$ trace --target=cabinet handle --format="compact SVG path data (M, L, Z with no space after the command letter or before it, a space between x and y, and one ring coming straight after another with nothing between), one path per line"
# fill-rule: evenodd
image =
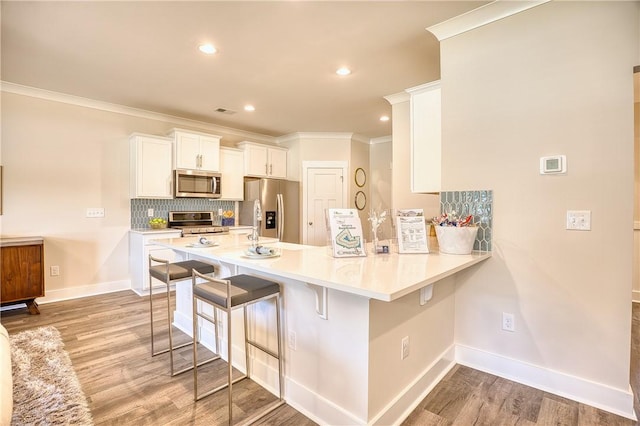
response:
M313 222L308 222L309 227L310 226L313 226Z
M269 174L272 175L272 168L273 168L272 164L270 164L269 169Z

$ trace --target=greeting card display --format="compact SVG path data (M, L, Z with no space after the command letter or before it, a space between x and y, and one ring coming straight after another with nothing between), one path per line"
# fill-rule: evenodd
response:
M366 256L365 244L360 219L356 209L327 209L327 221L332 248L333 256L338 257Z
M424 214L422 209L403 209L397 211L396 222L398 249L398 253L429 253L428 246L428 236L426 227Z

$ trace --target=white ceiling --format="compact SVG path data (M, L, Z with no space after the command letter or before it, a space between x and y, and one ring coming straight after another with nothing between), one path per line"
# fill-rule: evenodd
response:
M144 1L118 2L107 1L37 2L3 0L1 4L1 77L4 81L177 116L272 136L279 136L295 132L352 132L371 138L391 135L391 124L378 121L381 115L390 115L391 107L382 97L439 78L439 42L425 28L483 5L486 1L309 2L305 1L259 2L230 1L226 2ZM208 57L197 50L198 44L210 41L220 52ZM354 71L349 77L338 77L334 71L345 64ZM238 111L232 115L213 112L218 107ZM246 103L254 104L256 111L249 113L242 110Z

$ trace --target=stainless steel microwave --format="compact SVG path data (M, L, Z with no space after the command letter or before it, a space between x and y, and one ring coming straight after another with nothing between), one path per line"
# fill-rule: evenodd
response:
M174 194L176 198L221 198L221 173L196 170L176 169L174 175L175 189Z

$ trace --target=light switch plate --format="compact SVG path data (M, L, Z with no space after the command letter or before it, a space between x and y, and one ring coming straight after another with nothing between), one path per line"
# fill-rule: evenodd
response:
M587 231L591 230L591 211L583 210L581 211L567 211L567 215L566 230L580 230Z

